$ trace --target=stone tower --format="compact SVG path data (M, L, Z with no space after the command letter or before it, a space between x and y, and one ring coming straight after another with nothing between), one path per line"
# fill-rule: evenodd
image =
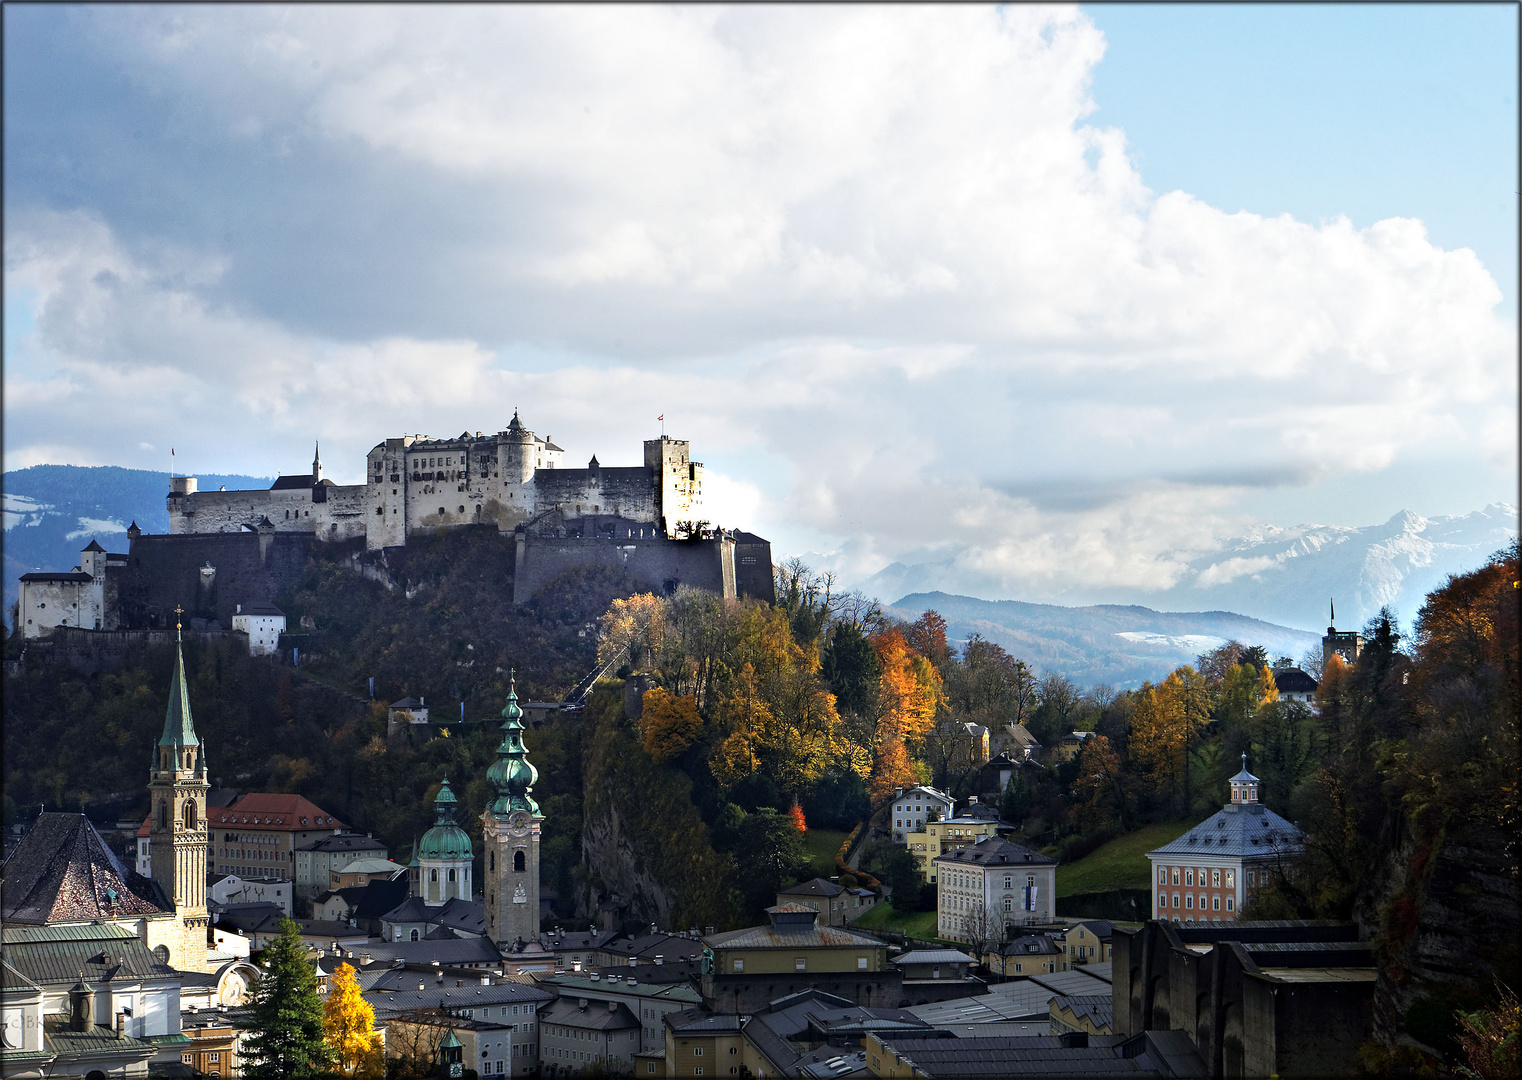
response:
M170 964L181 970L205 971L209 919L206 901L206 879L208 860L208 832L206 821L207 770L205 752L194 731L185 674L180 626L177 620L176 658L164 728L152 761L149 780L150 806L149 848L152 878L172 905L183 933L180 949L171 948Z
M536 458L536 440L533 432L522 425L516 409L513 417L499 443L501 477L505 485L516 488L531 482L538 465Z
M1323 668L1328 664L1333 653L1339 655L1343 662L1350 666L1356 662L1365 643L1361 634L1354 631L1338 631L1335 626L1335 604L1329 601L1330 613L1330 622L1323 640Z
M700 518L703 464L689 460L689 441L674 439L663 435L658 439L644 441L644 464L651 470L656 502L656 520L669 536L676 537L684 525L691 526Z
M517 941L536 946L539 930L539 854L542 814L530 794L538 772L528 761L522 738L521 712L513 686L502 714L504 738L497 751L497 760L488 770L488 779L498 795L483 814L486 867L485 903L487 936L502 949L512 949Z
M473 851L469 836L455 823L456 799L446 777L435 800L436 822L423 836L414 856L418 877L419 894L427 906L439 906L454 898L469 901L472 896L471 874Z

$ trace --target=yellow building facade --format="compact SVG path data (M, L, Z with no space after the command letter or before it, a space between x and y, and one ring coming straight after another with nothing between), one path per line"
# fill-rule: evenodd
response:
M915 857L926 884L933 884L936 880L934 859L943 854L974 844L986 837L994 836L997 822L990 820L976 820L964 818L954 818L949 820L927 822L922 830L909 833L906 841L908 849Z

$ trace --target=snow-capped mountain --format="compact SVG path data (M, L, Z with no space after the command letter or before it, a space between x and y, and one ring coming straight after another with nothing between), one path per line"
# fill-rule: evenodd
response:
M1261 526L1187 562L1185 571L1169 589L1150 591L1135 589L1073 590L1059 597L1032 597L1074 604L1141 604L1160 610L1185 611L1220 610L1237 612L1270 622L1317 632L1327 626L1329 601L1336 600L1338 625L1355 628L1385 605L1392 606L1409 629L1426 595L1452 574L1474 570L1517 535L1518 508L1504 502L1464 515L1427 518L1405 509L1379 525L1351 527L1308 524L1293 527ZM954 560L909 566L893 564L860 584L863 590L886 601L911 593L941 590L989 599L1006 599L1012 592L1000 584L968 573Z

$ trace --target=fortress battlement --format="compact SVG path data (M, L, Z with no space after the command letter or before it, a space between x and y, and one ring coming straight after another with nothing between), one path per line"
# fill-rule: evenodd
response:
M615 517L642 524L661 537L701 534L702 463L690 460L688 442L664 436L645 441L642 466L604 468L593 455L585 468L564 468L564 449L525 427L516 412L506 428L495 434L463 432L453 439L414 435L385 439L367 454L365 484L342 486L323 478L319 452L308 474L281 475L266 491L199 491L194 477L174 478L168 500L171 535L269 531L306 533L326 542L364 537L368 550L405 546L409 536L443 527L493 525L506 534L550 510L574 519L586 516Z

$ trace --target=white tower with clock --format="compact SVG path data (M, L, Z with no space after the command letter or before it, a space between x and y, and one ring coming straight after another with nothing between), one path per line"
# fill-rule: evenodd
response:
M497 751L497 759L488 771L488 779L498 794L482 816L486 852L485 903L487 936L505 953L539 950L539 851L542 815L531 794L538 772L528 761L523 741L522 715L513 686L502 714L504 738Z

